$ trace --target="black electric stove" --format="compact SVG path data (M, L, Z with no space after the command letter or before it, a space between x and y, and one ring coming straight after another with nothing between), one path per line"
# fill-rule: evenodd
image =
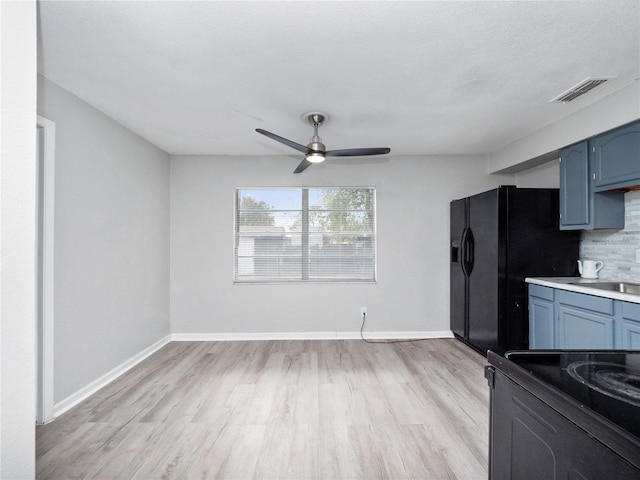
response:
M640 479L640 351L516 351L500 355L489 351L486 375L491 387L490 478L583 478Z

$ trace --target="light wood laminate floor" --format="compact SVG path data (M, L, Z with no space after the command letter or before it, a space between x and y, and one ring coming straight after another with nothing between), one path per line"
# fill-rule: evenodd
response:
M368 479L487 479L488 389L482 370L487 360L455 339L437 339L409 343L371 344L356 340L296 341L172 342L51 424L37 427L37 478L44 479L100 478L105 479Z

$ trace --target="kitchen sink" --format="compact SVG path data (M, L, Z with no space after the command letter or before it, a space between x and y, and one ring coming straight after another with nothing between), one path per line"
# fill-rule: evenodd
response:
M580 282L575 282L574 285L610 291L624 293L629 294L640 295L640 284L629 283L621 282L596 282L592 283Z

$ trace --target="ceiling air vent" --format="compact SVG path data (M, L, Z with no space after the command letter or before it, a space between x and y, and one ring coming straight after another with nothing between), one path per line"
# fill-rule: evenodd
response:
M614 78L616 77L603 77L593 78L589 77L571 88L550 100L549 102L558 102L567 103L586 93L610 79Z

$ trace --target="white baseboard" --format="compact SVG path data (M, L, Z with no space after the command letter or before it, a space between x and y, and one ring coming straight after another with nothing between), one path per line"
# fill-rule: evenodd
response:
M120 376L145 359L167 344L171 341L171 334L163 338L141 352L132 357L78 391L61 401L55 404L53 408L53 414L54 418L64 413L84 400Z
M393 331L371 332L364 332L364 337L367 339L410 339L414 340L425 339L454 338L453 332L446 330L448 331ZM360 338L360 332L357 333L357 338Z
M174 333L170 336L172 341L238 341L261 340L320 340L343 339L361 339L360 332L261 332L239 333ZM379 332L364 332L365 339L424 339L447 338L454 338L452 331L381 331Z

